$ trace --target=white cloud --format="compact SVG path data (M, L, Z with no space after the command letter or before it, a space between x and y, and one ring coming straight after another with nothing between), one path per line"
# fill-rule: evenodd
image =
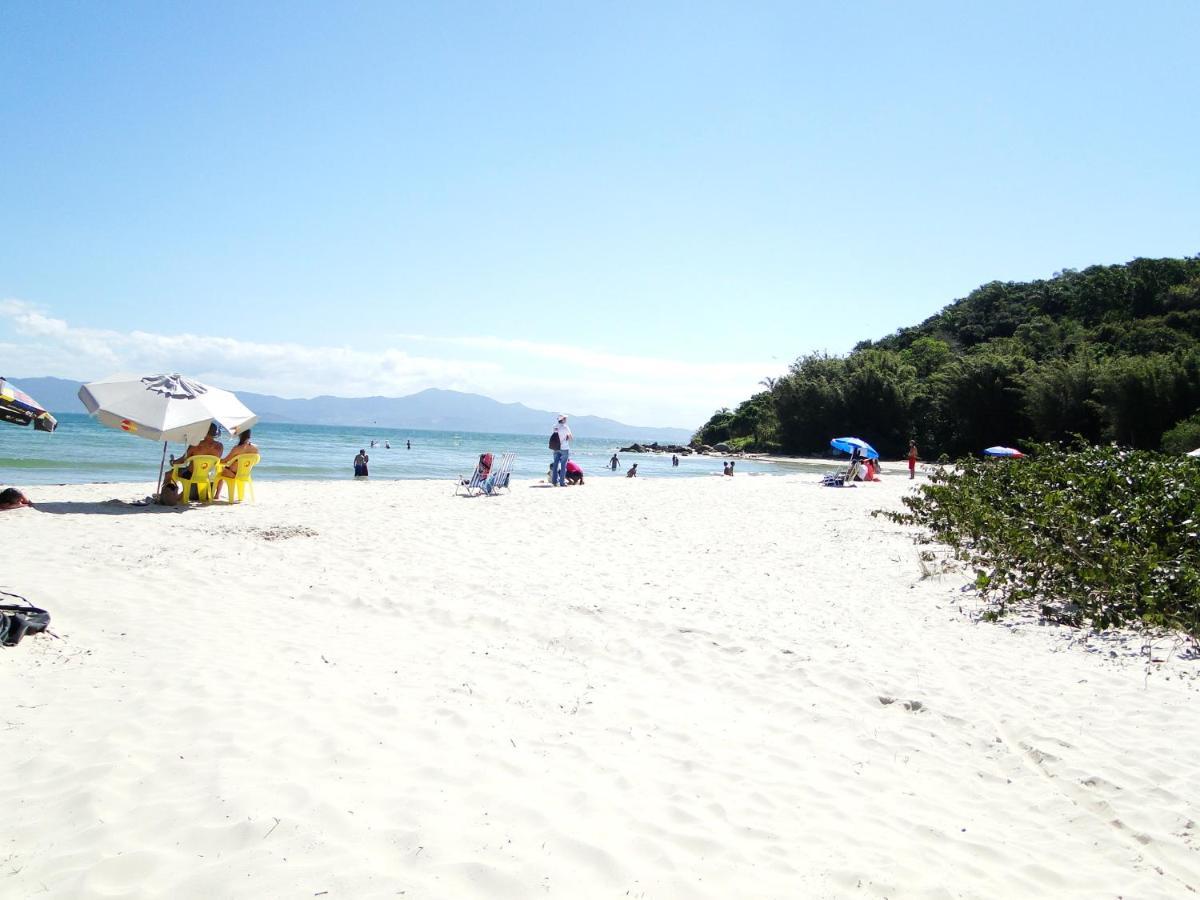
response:
M669 359L617 354L579 347L479 336L447 337L396 334L390 342L397 345L379 350L250 341L196 334L166 334L76 327L22 300L0 300L0 323L9 322L20 340L3 339L4 374L29 376L54 375L87 381L117 372L181 372L222 387L293 397L386 395L398 396L433 387L483 394L505 402L520 402L535 408L605 416L634 424L695 427L720 406L735 404L757 389L759 379L778 370L779 365L761 362L699 364Z

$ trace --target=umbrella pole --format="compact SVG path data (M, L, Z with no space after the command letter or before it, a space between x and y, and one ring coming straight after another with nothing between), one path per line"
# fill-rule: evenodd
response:
M160 461L160 467L154 493L158 495L161 490L163 474L165 466L165 461L167 453L168 442L164 441L162 458Z

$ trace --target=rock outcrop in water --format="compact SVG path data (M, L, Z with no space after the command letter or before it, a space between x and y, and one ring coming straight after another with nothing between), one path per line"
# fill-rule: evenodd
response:
M621 448L619 452L626 453L668 453L682 455L690 455L697 452L693 447L687 446L671 444L666 444L660 445L657 441L646 445L635 443L629 446Z

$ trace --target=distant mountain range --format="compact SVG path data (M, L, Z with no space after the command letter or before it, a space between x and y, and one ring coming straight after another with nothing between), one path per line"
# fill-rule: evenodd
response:
M549 434L558 413L533 409L518 403L502 403L481 395L436 389L428 389L408 396L393 398L383 397L347 398L324 396L307 399L289 399L247 392L236 392L239 398L265 422L452 431L463 431L520 434ZM680 428L632 426L597 416L572 415L570 421L573 433L582 438L603 438L642 442L687 443L692 433ZM10 380L53 412L81 413L85 411L77 395L80 384L70 380L51 377L14 378Z

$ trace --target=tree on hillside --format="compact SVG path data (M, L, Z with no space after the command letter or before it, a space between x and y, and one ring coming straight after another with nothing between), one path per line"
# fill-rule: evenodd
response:
M1015 443L1029 434L1029 421L1025 414L1020 379L1029 362L1021 357L1005 356L984 351L962 357L940 370L935 377L935 394L949 431L941 436L943 448L954 455L976 453L989 445Z
M900 456L913 432L911 407L916 391L917 376L915 368L906 362L903 354L892 351L871 350L851 356L847 361L845 386L842 394L845 405L843 423L827 437L845 434L858 435L868 440L884 455Z
M1069 360L1063 359L1052 360L1039 367L1027 369L1023 382L1024 406L1034 434L1042 441L1067 441L1078 434L1090 442L1098 442L1103 438L1105 423L1103 406L1097 395L1101 371L1101 367L1089 353L1084 352Z
M728 407L722 407L715 412L708 422L697 431L693 438L693 443L710 445L727 441L731 437L730 424L734 415Z
M732 435L743 435L752 437L752 449L762 450L774 443L777 426L777 419L773 394L769 390L756 394L738 406L729 420L729 428Z
M1113 440L1138 447L1157 448L1165 432L1198 412L1200 401L1200 256L1177 259L1136 259L1126 264L1057 272L1052 278L1025 283L992 281L920 323L876 340L862 340L845 358L816 353L797 359L785 377L764 381L765 389L731 411L723 409L698 432L708 440L736 440L798 453L826 452L830 436L856 432L886 454L902 452L908 437L916 437L925 454L978 452L984 446L1023 439L1064 440L1077 433L1092 441Z
M1105 413L1107 438L1135 448L1155 449L1160 446L1163 434L1176 423L1194 413L1200 405L1200 349L1183 354L1156 354L1145 357L1120 357L1107 361L1100 375L1097 391Z
M831 433L845 425L845 403L846 361L823 354L812 354L797 360L790 368L789 374L778 384L774 393L778 420L778 438L783 452L794 453L824 452Z

